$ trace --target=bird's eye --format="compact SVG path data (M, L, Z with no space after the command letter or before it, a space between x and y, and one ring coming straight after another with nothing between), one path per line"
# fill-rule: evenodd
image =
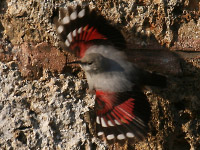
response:
M91 62L88 62L88 65L92 65L93 64L92 60Z

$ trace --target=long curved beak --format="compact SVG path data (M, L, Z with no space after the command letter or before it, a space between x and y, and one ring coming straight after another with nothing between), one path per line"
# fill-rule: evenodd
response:
M75 61L71 62L66 63L68 64L82 64L82 62L80 61Z

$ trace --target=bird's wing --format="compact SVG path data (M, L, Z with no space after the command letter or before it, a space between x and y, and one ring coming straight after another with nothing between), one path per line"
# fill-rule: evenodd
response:
M118 48L125 48L125 42L124 38L120 32L116 28L109 24L107 20L95 10L90 10L88 6L84 8L78 5L75 10L74 8L73 10L70 6L66 9L60 9L60 15L61 13L60 19L56 17L54 18L54 22L56 26L57 32L60 37L63 44L61 45L66 49L68 49L75 53L78 57L82 58L84 55L89 46L96 44L112 44L112 45L117 47Z
M108 143L113 143L117 142L120 143L124 143L127 139L131 141L136 139L141 140L147 135L148 129L148 122L150 118L151 113L150 106L145 95L141 92L138 90L132 90L134 91L127 92L115 93L111 93L100 91L96 91L96 124L97 136L99 136L105 138Z

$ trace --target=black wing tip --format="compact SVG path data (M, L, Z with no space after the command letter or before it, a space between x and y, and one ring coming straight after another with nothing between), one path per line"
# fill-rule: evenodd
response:
M158 87L163 88L167 87L167 77L158 73L154 72L151 72L142 70L141 76L142 76L140 81L143 86L154 86Z
M109 20L108 20L103 16L101 14L99 11L100 10L94 9L93 12L94 10L97 16L97 19L95 20L97 20L94 25L95 25L100 33L107 37L109 42L113 44L114 47L115 45L115 47L120 49L124 49L128 46L126 46L126 41L123 35L120 30L111 24Z
M157 86L162 88L166 88L167 86L167 77L166 76L155 73L152 73L152 84L151 82L152 86Z

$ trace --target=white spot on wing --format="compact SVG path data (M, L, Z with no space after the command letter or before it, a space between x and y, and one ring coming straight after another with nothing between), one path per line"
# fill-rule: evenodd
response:
M78 13L78 17L81 18L85 15L85 9L83 9Z
M72 38L71 31L67 36L67 37L70 43L71 41L72 43Z
M100 120L98 115L96 118L96 122L99 124L100 124Z
M73 37L77 36L76 35L76 28L72 33Z
M66 39L65 41L65 45L69 47L70 45L69 41Z
M57 29L58 34L59 33L63 32L64 28L61 24Z
M126 135L128 138L133 138L134 136L135 135L131 132L127 132Z
M81 26L78 30L78 34L80 34L82 30L82 28Z
M105 120L102 118L101 119L101 123L103 127L107 127Z
M106 139L107 137L107 140L111 140L114 139L114 134L109 134L111 135L107 135Z
M70 16L71 21L72 20L75 20L77 17L77 12L75 10Z
M110 126L114 126L114 125L109 119L108 124Z
M103 132L98 132L97 135L99 136L103 135Z
M70 21L69 16L65 16L62 20L61 23L64 24L68 24Z
M118 120L114 120L114 121L117 125L121 125L119 121L118 123Z
M122 140L125 139L125 135L123 134L119 134L117 137L118 140Z

